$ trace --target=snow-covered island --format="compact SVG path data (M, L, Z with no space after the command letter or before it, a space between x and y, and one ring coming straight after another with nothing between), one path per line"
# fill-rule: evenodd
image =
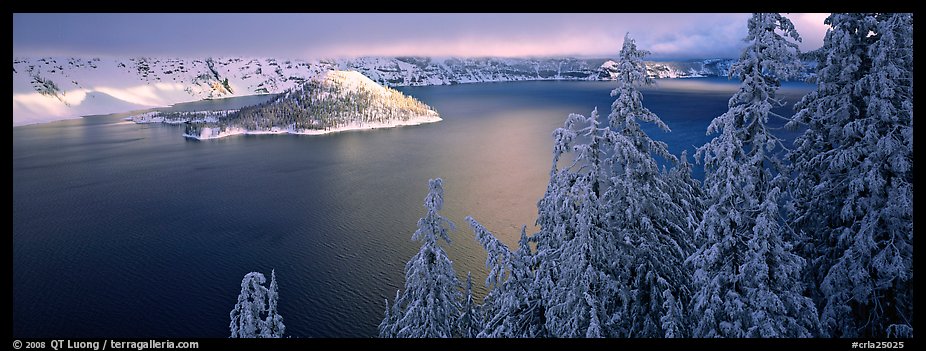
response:
M356 71L335 71L323 73L265 103L246 107L239 110L184 112L152 112L130 117L135 123L153 123L186 124L184 136L198 140L213 139L242 134L301 134L314 135L351 130L385 128L436 122L441 120L437 112L429 106L396 90L382 86Z

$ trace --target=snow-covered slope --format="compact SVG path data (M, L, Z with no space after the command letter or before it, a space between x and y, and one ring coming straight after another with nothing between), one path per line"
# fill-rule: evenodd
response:
M279 64L273 59L251 59L231 58L218 60L208 59L168 59L144 58L110 59L55 58L13 59L13 125L37 123L92 114L120 112L139 108L167 106L177 103L213 98L271 93L277 93L295 86L306 78L331 69L331 66L300 64Z
M337 70L322 73L310 79L298 87L288 90L269 102L232 111L188 113L150 113L131 118L138 123L186 123L185 134L188 138L211 139L240 134L321 134L349 130L382 128L436 122L441 120L437 112L427 105L398 91L380 85L358 72Z
M477 82L535 80L613 80L612 61L600 59L552 58L458 58L436 59L424 57L369 57L321 60L295 60L268 58L102 58L47 57L43 58L13 58L13 126L98 114L110 113L204 99L281 92L294 87L324 72L335 70L354 70L385 86L438 85ZM726 75L731 60L717 59L691 62L653 62L647 64L653 77L671 78Z

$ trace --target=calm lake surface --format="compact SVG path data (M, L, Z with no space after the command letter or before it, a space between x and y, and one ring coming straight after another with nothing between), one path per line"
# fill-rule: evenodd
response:
M514 248L522 225L534 226L537 202L545 190L550 167L553 129L561 127L568 113L589 114L596 105L603 117L610 113L612 82L516 82L399 88L437 109L444 121L417 126L313 136L276 135L232 137L201 142L183 139L181 126L135 124L121 120L126 114L94 117L13 128L13 335L20 338L125 337L228 337L229 312L234 307L243 275L254 270L268 275L275 268L280 291L279 307L289 337L373 337L384 313L384 300L404 286L404 264L420 247L410 239L421 216L429 178L444 178L445 206L442 214L457 224L446 250L462 280L472 270L476 294L484 295L485 255L463 218L470 214ZM644 103L673 129L669 134L648 127L650 136L668 142L673 153L694 149L710 139L704 135L710 120L726 111L728 99L738 86L736 81L709 79L660 80L657 88L644 91ZM230 108L267 98L253 97L221 102L197 103L186 108ZM787 83L781 92L791 104L812 88L809 84ZM775 111L791 116L790 106Z

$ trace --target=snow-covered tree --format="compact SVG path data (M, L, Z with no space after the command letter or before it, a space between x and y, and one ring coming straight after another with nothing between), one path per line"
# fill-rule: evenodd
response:
M487 252L486 266L490 270L485 284L490 290L484 299L483 310L486 316L485 323L478 337L507 338L545 336L543 309L541 303L539 290L534 285L533 257L526 231L526 227L522 227L518 250L512 252L490 232L471 217L466 217L467 222L471 225L477 240Z
M565 127L556 129L553 134L554 139L550 175L550 179L545 194L538 202L538 215L536 223L540 230L528 239L536 244L535 259L535 281L533 285L540 297L539 312L543 317L542 327L546 328L546 322L547 308L553 301L557 286L560 280L562 248L565 238L574 236L575 228L575 216L576 210L574 198L571 193L572 184L576 181L577 175L564 168L559 167L560 160L569 162L563 159L571 149L577 136L573 126L576 120L571 114L565 122ZM552 336L549 330L544 330L540 336Z
M442 178L429 180L429 192L424 201L424 206L427 210L426 215L418 221L418 228L411 238L423 242L419 251L405 266L405 290L394 302L392 313L387 313L380 327L381 337L422 338L445 338L454 336L456 320L459 315L461 298L460 286L451 261L439 244L440 239L451 242L448 234L453 228L453 223L439 214L443 204Z
M241 283L241 289L236 305L230 313L230 324L231 338L278 338L282 337L285 327L282 322L282 317L276 312L278 295L274 271L272 275L272 281L269 289L263 286L266 281L265 276L258 272L252 272L245 275Z
M509 294L517 297L519 309L514 315L516 316L516 328L512 328L514 335L532 338L550 336L545 324L546 312L540 291L537 287L537 276L536 272L537 262L536 254L532 251L530 238L526 232L526 226L522 226L517 250L512 254L510 277L507 282Z
M550 184L544 197L538 204L538 225L542 228L531 240L537 242L535 287L540 290L545 311L545 324L550 336L573 337L616 337L635 336L658 337L688 335L684 310L689 294L687 289L689 273L683 262L693 249L690 243L694 227L700 220L701 205L699 184L690 179L690 166L686 162L673 167L672 172L660 171L655 156L676 164L678 159L668 152L666 144L653 140L642 131L640 121L651 123L666 131L670 130L657 116L643 106L639 88L653 82L647 76L643 58L647 52L637 49L634 41L627 35L616 67L619 86L611 94L616 97L606 126L600 126L597 109L588 117L572 113L563 127L554 132L554 145ZM559 167L562 159L571 151L563 167Z
M611 267L612 272L620 272L622 291L629 292L629 301L619 329L628 337L683 337L687 335L682 305L687 299L688 274L683 263L692 250L690 244L692 233L690 223L698 217L695 206L696 184L684 179L679 168L671 179L666 171L661 171L654 157L658 156L667 162L678 163L677 158L668 152L666 143L651 139L641 128L640 122L651 123L666 132L671 130L658 116L643 106L640 88L653 82L647 75L643 59L647 52L636 48L635 41L627 34L616 66L618 87L610 94L617 97L613 104L605 139L611 149L606 164L610 173L610 184L602 199L610 221L611 234L618 242L612 264L621 264L619 268Z
M673 202L672 209L677 212L667 213L668 217L676 225L677 241L680 247L686 252L679 264L679 270L683 275L674 282L674 291L666 289L662 293L662 312L659 320L665 337L687 337L691 335L691 330L688 306L691 298L691 271L690 266L684 264L685 259L699 246L694 237L695 231L700 222L704 212L704 195L699 182L691 177L692 165L688 162L687 151L683 151L679 158L679 162L670 169L665 186L666 190Z
M692 165L688 162L687 150L682 152L679 158L679 162L672 167L668 173L667 188L666 192L669 193L675 204L681 212L675 218L677 222L688 234L685 240L692 248L700 246L694 239L694 233L701 220L704 211L703 192L700 182L691 177Z
M266 317L263 323L263 327L261 333L261 337L266 338L281 338L285 330L285 325L283 324L282 317L277 313L278 296L279 298L278 287L275 277L275 270L272 270L271 277L271 281L267 293L268 308Z
M475 338L482 330L483 317L480 312L479 307L474 301L472 293L472 277L471 272L468 272L464 295L464 300L461 307L461 314L457 321L458 336L465 338Z
M604 215L600 209L597 196L591 190L591 182L586 178L582 178L573 189L578 195L588 199L579 203L576 218L576 236L565 241L563 247L561 275L553 295L554 300L547 310L547 328L556 337L598 337L609 336L606 323L611 321L613 315L608 307L612 305L610 300L619 294L614 279L609 273L611 256L601 244L608 234L604 229Z
M779 196L786 183L779 155L784 148L780 139L773 134L767 125L772 107L784 105L775 95L781 80L792 76L802 68L797 56L797 44L787 39L801 40L790 20L779 14L757 13L748 20L747 46L730 72L742 81L739 89L729 101L729 111L711 121L707 134L719 134L698 150L698 156L703 159L706 173L704 184L708 207L695 233L701 245L689 259L694 268L691 310L694 337L810 337L817 331L817 312L810 299L802 295L803 288L799 282L804 260L791 252L791 244L785 238L786 229L779 204Z
M385 317L378 326L379 335L381 338L394 337L396 334L397 318L400 314L401 310L399 309L401 296L400 291L397 290L393 305L390 308L389 299L385 298Z
M265 281L263 274L258 272L252 272L245 275L241 283L241 291L234 309L230 313L231 322L230 327L232 338L256 338L262 322L260 316L265 307L265 290L262 285Z
M819 287L838 256L835 243L841 232L832 220L838 220L848 225L852 220L842 221L837 213L842 207L842 197L836 194L837 186L847 190L846 176L834 180L829 170L831 161L827 160L841 141L843 126L857 119L863 111L860 81L867 73L870 62L865 48L870 47L874 39L867 34L873 30L874 18L868 14L837 14L828 17L825 22L831 26L824 38L824 45L817 54L816 90L809 93L795 105L796 112L789 126L795 129L799 124L808 127L794 142L795 147L788 155L791 162L791 172L797 176L791 180L790 188L792 200L790 204L791 224L803 242L802 253L808 260L808 284L811 288L811 295L819 306L823 305L824 296ZM824 323L824 335L828 329Z
M912 176L913 58L912 13L886 14L832 14L824 22L829 25L818 64L817 88L797 104L793 123L806 125L807 129L795 142L795 149L789 154L796 177L792 180L792 226L804 238L803 253L812 262L809 277L815 299L822 310L821 319L823 335L833 337L877 337L912 334L913 305L912 278Z
M553 203L554 218L541 227L542 235L555 239L549 240L559 247L554 249L552 245L543 248L538 241L538 252L542 251L540 272L539 283L545 306L545 327L552 337L602 337L613 336L610 326L615 319L618 292L615 278L612 274L614 258L606 215L599 199L606 188L604 174L605 148L604 129L599 127L597 108L589 117L571 113L563 129L555 131L554 162L558 161L558 153L570 147L575 152L572 163L560 171L554 166L551 182L556 184L555 194L561 203ZM577 136L583 138L588 143L568 143ZM543 276L551 272L544 265L555 268L552 276ZM549 210L541 207L541 212ZM548 205L542 200L542 205Z

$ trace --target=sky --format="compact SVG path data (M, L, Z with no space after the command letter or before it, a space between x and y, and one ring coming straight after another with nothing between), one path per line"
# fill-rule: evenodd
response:
M652 52L651 59L735 58L743 46L749 14L506 14L13 14L13 53L15 57L60 56L126 57L145 56L165 57L246 56L304 59L367 56L401 56L462 57L485 56L513 57L540 56L614 57L620 49L625 33L629 32L639 47ZM804 51L820 48L826 28L823 22L828 14L785 14L795 25L803 40L799 47Z

